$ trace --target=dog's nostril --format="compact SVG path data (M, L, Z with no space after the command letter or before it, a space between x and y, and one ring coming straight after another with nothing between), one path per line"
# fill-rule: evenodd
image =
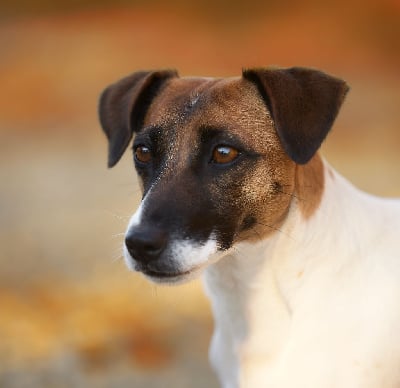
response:
M157 259L161 254L164 250L167 244L167 234L159 230L153 229L141 229L143 228L135 230L135 229L128 232L125 239L125 244L130 255L137 261L142 262L146 262Z

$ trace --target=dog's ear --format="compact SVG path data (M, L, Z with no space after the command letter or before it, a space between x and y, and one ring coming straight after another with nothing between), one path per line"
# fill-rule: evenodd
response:
M120 159L128 145L133 135L133 132L138 131L143 123L146 112L152 101L165 81L170 78L178 76L177 72L170 70L163 71L149 71L137 72L130 75L111 85L103 91L99 103L99 111L100 123L109 141L108 166L113 167Z
M349 87L343 81L319 71L305 68L294 67L286 69L249 69L243 71L243 77L256 84L261 95L270 110L279 137L285 151L292 160L299 164L306 164L316 152L330 129L337 115Z

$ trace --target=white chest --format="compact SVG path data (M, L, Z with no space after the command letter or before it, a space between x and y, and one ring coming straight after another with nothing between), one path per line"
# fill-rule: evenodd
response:
M210 358L224 388L291 388L295 387L326 388L355 388L400 387L400 256L397 239L400 234L400 206L375 208L376 203L355 209L361 200L342 202L337 202L343 216L335 209L328 209L331 199L327 198L318 215L311 222L301 225L294 218L283 233L269 240L255 244L244 244L231 255L206 270L205 279L207 293L211 300L215 321L215 330L210 350ZM341 222L354 217L360 225L347 230L343 228ZM348 193L344 192L343 198L348 198Z

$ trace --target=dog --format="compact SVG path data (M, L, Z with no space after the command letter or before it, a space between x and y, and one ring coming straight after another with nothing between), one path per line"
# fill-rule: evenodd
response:
M400 387L400 200L378 198L359 191L334 170L319 154L319 148L332 126L348 90L347 84L342 80L313 68L248 68L237 78L209 78L181 77L173 70L135 72L105 89L99 101L100 122L109 142L108 166L112 167L118 162L134 136L133 145L134 163L142 185L143 197L127 228L124 247L125 262L131 270L138 271L155 283L179 283L203 274L206 292L210 299L215 322L215 329L210 348L210 360L223 388L309 387L372 388Z

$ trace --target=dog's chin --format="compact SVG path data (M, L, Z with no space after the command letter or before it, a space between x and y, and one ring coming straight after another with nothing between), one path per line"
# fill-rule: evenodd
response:
M145 278L154 283L159 284L173 285L177 285L189 282L198 278L202 274L203 270L206 266L202 267L196 267L189 270L181 271L166 271L160 272L144 270L139 270L145 277Z

